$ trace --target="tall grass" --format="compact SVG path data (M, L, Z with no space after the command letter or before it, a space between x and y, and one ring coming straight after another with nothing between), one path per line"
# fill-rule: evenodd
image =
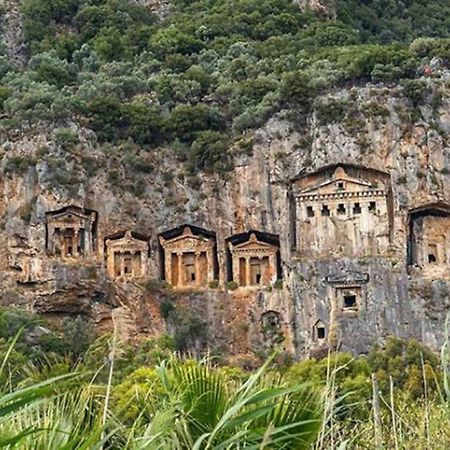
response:
M107 386L97 386L83 374L60 375L44 381L35 382L12 393L3 393L0 399L0 447L11 448L48 450L103 449L218 449L308 449L315 440L321 426L322 411L316 391L310 385L288 386L280 378L266 374L269 361L243 383L232 381L222 372L216 370L207 362L184 362L173 356L169 361L161 363L157 369L161 390L158 396L148 394L151 414L140 414L132 424L122 423L115 417L110 408L111 381ZM32 379L39 378L34 368ZM113 369L113 357L110 362L110 374Z
M450 368L449 341L442 347L441 358L444 375L436 392L431 392L422 363L424 397L414 402L402 391L397 391L391 377L388 394L380 392L375 376L373 380L372 416L358 421L344 413L349 406L347 398L339 395L338 374L347 368L329 355L325 386L319 391L311 384L288 385L279 374L269 371L270 360L243 381L234 379L212 366L210 361L183 360L174 356L160 363L156 368L157 378L144 394L138 390L121 403L121 408L139 404L138 414L131 419L116 408L110 396L114 369L114 342L109 363L109 384L95 384L95 375L78 372L66 374L68 364L63 361L58 364L50 360L37 367L27 368L28 379L21 387L11 392L5 391L0 394L0 448L31 450L120 449L129 450L290 449L341 450L350 449L437 450L450 448ZM6 364L0 365L0 372Z

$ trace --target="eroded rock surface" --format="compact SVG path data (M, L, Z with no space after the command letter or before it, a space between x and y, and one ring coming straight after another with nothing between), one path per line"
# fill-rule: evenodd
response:
M61 149L53 142L51 129L10 137L3 147L2 168L14 156L38 160L24 173L6 173L0 178L1 252L0 301L4 304L25 307L47 315L81 314L91 318L103 328L113 327L114 320L123 338L132 339L168 332L176 333L192 351L218 351L245 365L280 343L297 357L336 347L362 353L389 335L418 338L436 349L442 344L450 301L450 240L448 224L450 213L450 116L449 75L444 73L441 78L423 81L440 94L441 101L414 107L398 87L371 86L342 90L316 100L315 111L298 124L291 115L281 112L253 134L252 154L237 156L233 173L210 175L198 173L194 184L169 149L142 152L155 169L143 178L142 194L113 184L109 174L121 161L105 155L88 130L75 128L81 142L65 161L67 172L76 172L76 182L55 184L50 158L61 158ZM46 214L70 205L98 212L94 251L81 255L53 253L46 241ZM279 247L279 267L275 267L275 256L269 262L233 271L229 238L252 230L277 237L273 256ZM113 236L125 236L127 232L145 237L138 270L121 259L115 271L113 258L107 272L107 238ZM214 234L214 244L202 250L194 246L177 250L190 256L180 260L175 250L166 245L171 257L165 258L162 243L177 236L163 234L185 224L197 227L180 231L207 230ZM317 115L317 106L331 101L345 104L346 115L338 120ZM158 286L157 282L171 273L166 282L173 283L175 270L183 283L172 290ZM82 164L86 155L103 169L92 172ZM35 157L44 145L48 149L46 156Z

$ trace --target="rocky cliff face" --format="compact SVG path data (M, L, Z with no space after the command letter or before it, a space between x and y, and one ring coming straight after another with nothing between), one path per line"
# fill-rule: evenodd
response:
M0 193L2 268L0 296L2 304L22 306L53 317L76 313L92 319L104 330L116 325L123 336L132 339L168 331L176 333L187 347L201 351L207 348L248 362L282 341L287 351L298 357L334 347L365 353L372 344L392 335L417 338L436 348L442 343L450 300L450 236L443 225L434 229L434 218L445 219L450 216L450 89L450 74L443 72L436 79L422 79L423 101L413 103L399 87L371 86L342 90L316 100L314 111L307 118L280 112L252 135L252 153L236 157L234 171L223 175L199 174L195 180L188 176L169 150L127 149L135 159L145 160L149 173L143 175L125 163L117 150L98 145L89 130L72 128L80 136L80 143L68 149L55 142L53 129L5 137L2 153ZM381 251L369 246L355 253L345 249L346 232L336 232L336 250L327 253L298 251L295 234L302 233L301 205L295 202L297 177L319 172L332 182L334 170L342 168L368 191L386 189L389 213L388 228ZM158 234L185 223L216 232L217 254L217 282L200 289L169 290L157 284L163 272ZM238 287L229 283L227 237L250 230L257 230L279 236L282 286ZM98 211L97 249L91 256L78 258L49 255L46 246L46 213L71 204ZM104 238L120 230L133 230L149 238L149 253L145 279L127 282L106 275ZM385 174L382 188L363 174L372 171ZM342 227L342 219L332 210L328 227ZM431 226L413 227L424 218L431 219ZM356 223L350 210L345 212L345 223ZM321 168L332 167L329 177ZM329 194L339 198L344 192Z

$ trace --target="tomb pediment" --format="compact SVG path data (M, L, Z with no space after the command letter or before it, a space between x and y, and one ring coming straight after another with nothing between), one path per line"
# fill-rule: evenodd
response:
M309 180L307 176L303 180L302 185L299 185L299 189L297 193L300 197L307 196L351 196L360 194L366 192L373 194L385 195L385 189L383 184L378 188L378 184L363 178L348 175L343 167L338 166L333 173L327 179L319 178L312 176Z
M253 232L250 236L249 240L240 244L235 245L233 246L230 242L230 247L231 251L236 252L254 252L271 253L275 253L278 251L278 247L274 245L261 241L257 239Z
M57 223L62 225L81 224L85 223L87 221L96 222L96 212L91 210L86 209L75 206L68 206L55 211L50 211L46 213L47 222Z
M199 249L208 248L213 245L213 241L210 239L203 236L194 234L189 226L186 226L183 231L181 235L174 237L170 239L166 239L161 236L160 241L162 246L167 248L178 249L182 251L195 251Z
M354 192L367 191L371 190L371 183L363 180L344 178L338 178L332 180L326 181L317 185L301 191L301 194L316 194L320 195L333 194L337 192Z
M111 236L106 238L106 246L116 249L121 249L122 251L145 250L148 248L148 244L147 240L141 239L134 237L132 231L126 231L128 232L118 234L118 236L123 236L121 237Z
M339 284L346 285L363 284L369 282L369 274L361 272L355 271L350 271L342 273L331 274L326 277L326 281L331 284Z

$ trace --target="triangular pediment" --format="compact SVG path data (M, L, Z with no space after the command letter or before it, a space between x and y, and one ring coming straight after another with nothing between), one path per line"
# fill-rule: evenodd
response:
M257 239L255 234L252 232L248 241L232 246L233 250L243 250L248 251L255 250L255 251L259 250L259 251L263 250L276 252L279 248L277 246L264 242Z
M182 251L189 251L201 248L209 247L213 243L212 239L199 235L195 235L192 231L189 226L186 226L181 235L170 239L165 239L162 237L160 237L160 241L163 247L168 247L180 249Z
M336 179L328 180L317 185L310 187L306 189L301 192L303 194L330 194L338 192L354 192L369 191L373 185L370 182L363 180L351 178L338 178Z
M47 220L63 220L68 222L79 219L84 220L90 218L91 211L72 205L61 209L56 211L50 211L46 213L47 217Z
M264 249L277 251L277 247L270 244L264 242L258 241L250 242L252 241L248 241L241 244L234 246L234 249L239 250L253 250Z
M129 247L142 248L147 247L148 244L146 240L135 238L129 230L122 237L116 238L106 238L107 245L111 245L115 247L124 246Z
M89 217L89 216L81 214L77 212L74 212L66 211L57 215L53 215L48 218L49 221L57 221L67 223L77 223L82 222L90 218Z
M328 179L306 188L301 191L301 194L323 195L339 193L368 191L372 189L373 187L372 183L366 180L348 176L343 167L338 166L335 171L332 177Z

